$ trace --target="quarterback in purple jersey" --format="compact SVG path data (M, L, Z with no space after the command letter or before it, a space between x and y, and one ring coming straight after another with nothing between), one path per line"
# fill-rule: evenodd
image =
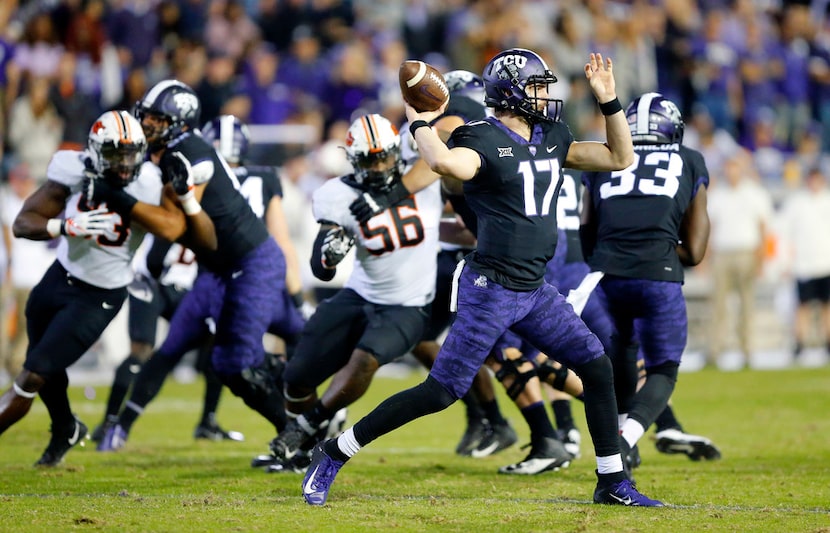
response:
M457 270L453 302L458 314L425 382L389 398L342 435L316 447L302 487L306 503L323 506L339 469L360 449L377 438L421 416L443 410L468 391L473 378L499 338L510 329L571 368L582 378L585 390L586 417L596 453L598 478L592 499L598 503L638 506L662 506L660 502L643 496L627 478L623 469L611 364L600 343L556 289L544 281L545 266L554 254L557 239L556 204L563 166L586 170L613 171L629 167L633 157L630 133L616 94L611 62L592 52L584 73L606 119L607 143L575 142L567 126L558 120L562 102L548 97L548 87L557 80L539 55L527 49L508 49L493 57L483 71L487 105L494 108L494 117L456 128L446 145L428 123L445 111L419 112L407 105L406 112L422 158L435 174L464 181L464 194L478 221L478 247Z

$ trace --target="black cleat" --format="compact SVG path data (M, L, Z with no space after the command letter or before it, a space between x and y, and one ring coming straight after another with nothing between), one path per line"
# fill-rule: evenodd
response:
M53 431L49 444L38 461L34 465L52 467L58 465L63 459L66 453L73 447L79 444L83 446L88 433L88 428L76 416L74 419L74 428L71 434L55 434Z
M215 441L229 440L239 442L244 442L244 436L242 433L235 431L226 431L214 422L211 424L201 424L197 426L194 432L194 439L201 439Z
M478 418L468 419L466 430L456 448L454 453L464 456L470 456L489 432L489 426L485 419Z
M518 441L518 437L515 431L506 419L502 424L490 425L488 432L476 448L471 452L471 456L475 458L480 458L488 456L510 447Z
M549 471L555 471L568 466L573 457L565 448L562 442L558 440L550 438L546 438L537 443L531 443L531 450L528 456L520 462L499 468L498 472L502 474L525 475L534 475Z

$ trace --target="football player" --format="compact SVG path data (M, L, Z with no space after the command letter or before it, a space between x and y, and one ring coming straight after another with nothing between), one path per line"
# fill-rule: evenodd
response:
M175 206L173 189L187 189L187 182L178 183L184 176L168 177L174 184L163 197L157 168L144 161L148 144L139 122L125 111L113 111L102 114L91 127L86 151L61 150L55 153L48 167L46 182L26 200L13 225L15 237L36 240L60 239L56 260L32 292L26 306L29 342L24 368L11 387L0 399L0 434L30 411L34 396L39 394L50 415L52 436L37 465L56 466L73 446L82 443L87 434L87 427L72 412L67 393L68 379L66 370L88 350L119 311L127 294L126 286L133 280L131 261L148 228L174 239L182 238L207 249L215 245L204 214L197 211L187 215ZM143 206L134 211L121 204L90 205L84 182L90 179L142 201ZM163 223L153 225L150 215Z
M422 337L435 291L436 265L439 225L443 206L440 183L436 182L401 202L360 223L350 214L349 205L363 191L383 191L400 181L404 166L397 129L385 118L374 113L357 118L348 129L345 149L354 173L328 181L313 193L312 210L320 224L311 259L312 272L320 279L329 280L334 276L337 266L352 246L356 246L354 270L341 291L319 304L315 313L308 321L293 356L287 362L283 377L289 417L293 419L271 444L271 451L278 462L290 461L338 411L354 402L364 394L378 368L406 354ZM316 388L329 378L333 380L319 399Z
M152 159L158 163L164 173L166 168L182 166L193 184L189 194L198 200L214 225L218 246L215 251L192 247L201 269L190 292L185 296L173 315L168 336L138 375L131 394L115 425L109 428L98 447L98 451L111 451L124 447L130 428L161 387L166 376L189 350L196 348L209 333L209 323L215 324L214 346L211 355L212 368L231 391L281 431L285 423L284 403L276 382L275 361L264 353L262 341L264 333L269 330L291 343L301 330L304 321L292 302L285 285L286 265L284 255L239 191L238 181L226 162L198 133L200 103L194 91L187 85L176 80L164 80L152 87L136 105L135 112L147 137ZM113 196L113 191L103 191L105 199ZM191 208L187 203L182 203L186 212Z
M597 459L597 483L593 495L594 502L632 506L662 506L661 502L643 496L627 478L623 468L611 363L599 341L555 288L544 281L545 267L557 247L556 200L563 167L591 170L617 171L629 167L633 158L631 138L621 104L617 98L611 60L593 52L584 68L586 77L605 119L607 142L575 142L567 126L558 120L562 102L548 97L548 87L557 80L539 55L527 49L510 49L499 53L485 65L483 76L488 106L494 107L494 116L456 128L446 145L428 123L445 111L418 112L406 104L407 117L422 158L436 175L463 180L465 196L478 221L477 248L455 272L453 301L457 316L425 382L391 397L341 435L316 446L302 488L305 501L312 505L324 505L336 475L345 462L371 441L421 416L445 409L468 391L473 378L500 337L510 329L556 359L568 365L581 377L585 391L585 412Z
M437 260L436 294L431 310L430 319L423 339L413 348L412 353L421 363L430 368L441 347L437 340L449 327L452 315L449 310L450 290L453 273L458 262L475 247L475 216L471 217L461 192L445 189L445 196L455 212L450 220L442 221L440 250ZM465 404L467 425L455 453L479 458L491 455L507 448L518 440L515 430L501 413L489 371L483 366L474 379L471 390L460 399ZM469 121L486 118L483 81L480 76L466 70L453 70L444 75L450 94L450 100L444 114L433 122L433 126L447 136L451 131ZM409 168L419 157L412 137L407 129L401 133L404 160ZM472 232L465 225L455 222L462 213L465 221L472 227Z
M658 93L646 93L635 99L627 108L625 114L634 144L634 162L626 168L613 171L585 172L581 234L585 255L592 270L605 273L600 282L614 326L614 350L615 382L621 418L622 451L624 458L666 406L676 383L679 365L687 341L687 321L685 300L682 291L684 267L697 265L703 258L708 241L709 221L706 206L709 175L701 153L682 146L684 126L680 112L675 104ZM638 341L642 352L646 375L644 384L637 390L636 370L625 348Z

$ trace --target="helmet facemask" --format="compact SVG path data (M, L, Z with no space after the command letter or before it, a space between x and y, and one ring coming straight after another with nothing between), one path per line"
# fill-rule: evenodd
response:
M371 189L381 191L386 189L403 176L403 164L399 145L388 150L348 156L350 162L354 168L354 175L357 182Z
M350 125L347 135L345 148L348 160L353 165L355 181L368 188L375 190L385 190L403 175L404 162L401 156L400 137L396 128L385 118L376 114L360 116Z

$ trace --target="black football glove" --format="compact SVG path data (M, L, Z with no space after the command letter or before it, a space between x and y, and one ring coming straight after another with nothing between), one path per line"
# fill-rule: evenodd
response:
M191 164L181 152L169 152L164 155L163 169L164 181L171 183L176 194L182 197L192 193L194 186L194 181Z
M98 176L89 166L84 172L84 179L82 183L82 196L81 200L86 203L87 207L91 209L97 208L101 204L106 203L109 209L123 215L129 215L137 201L136 199L121 189L114 187L103 178Z
M353 245L355 241L354 237L348 233L341 227L335 227L328 230L321 248L323 265L327 268L332 269L343 260Z
M349 206L350 211L357 221L362 224L366 222L376 215L384 211L388 208L398 203L411 195L402 182L398 180L393 183L387 191L383 192L372 192L366 191L356 198Z

